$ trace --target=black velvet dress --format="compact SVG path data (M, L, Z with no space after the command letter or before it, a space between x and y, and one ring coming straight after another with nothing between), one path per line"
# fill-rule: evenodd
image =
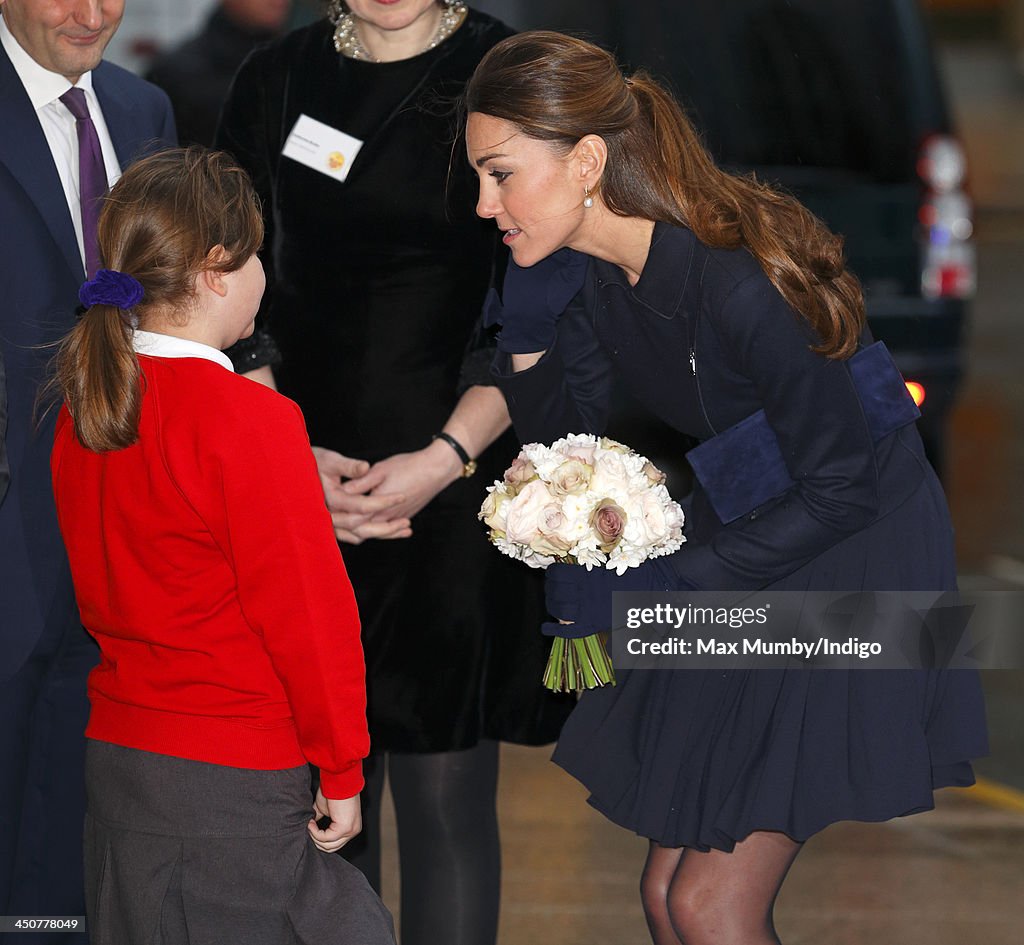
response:
M312 444L371 461L425 447L446 422L464 385L488 382L489 353L479 342L478 328L482 297L503 260L493 227L475 217L476 183L460 142L454 102L485 51L510 33L502 23L472 11L458 31L434 49L402 62L374 63L345 59L336 52L327 20L297 31L251 56L236 77L216 140L250 171L262 200L267 227L264 257L270 285L260 318L282 355L274 371L280 389L304 410ZM420 752L466 749L483 737L537 745L554 740L573 703L545 692L540 684L547 647L537 628L544 618L540 576L494 552L476 515L488 484L499 477L518 449L510 433L482 454L477 475L454 482L413 519L413 538L342 546L359 603L367 665L370 731L374 750ZM364 142L343 183L280 155L286 137L303 113ZM263 336L230 352L240 371L258 367L274 357Z

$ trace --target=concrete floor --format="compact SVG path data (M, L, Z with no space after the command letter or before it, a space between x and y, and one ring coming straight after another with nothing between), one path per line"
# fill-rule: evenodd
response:
M776 916L778 930L785 945L1022 945L1024 941L1024 803L1016 809L975 798L981 789L940 791L936 810L883 824L837 824L808 841L781 893ZM638 884L647 842L609 823L586 804L583 788L548 761L550 749L503 746L499 808L503 847L503 899L498 945L645 945L649 940L639 901ZM385 901L397 916L398 888L393 822L385 809Z
M1024 340L1021 269L1024 252L1024 73L1015 72L1009 48L990 39L970 42L946 40L941 47L941 65L971 169L971 190L976 203L979 282L968 338L966 380L951 419L946 487L955 526L962 587L1024 589L1024 453L1024 378L1020 369ZM982 674L990 726L991 757L978 761L978 773L1024 791L1024 670L1001 670Z

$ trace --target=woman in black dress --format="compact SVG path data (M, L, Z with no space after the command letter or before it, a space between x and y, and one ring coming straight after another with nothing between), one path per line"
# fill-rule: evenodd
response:
M840 242L794 200L716 168L677 103L646 75L624 77L609 53L557 33L525 33L502 42L485 57L467 88L467 150L480 181L479 214L496 222L512 252L503 323L496 366L520 438L547 442L570 433L602 433L616 374L643 406L714 453L719 467L697 483L689 508L686 545L623 574L556 564L547 573L551 614L590 632L612 626L611 591L893 590L940 591L956 587L952 532L943 495L912 422L914 408L892 363L869 378L896 382L872 403L848 359L871 344L858 283L844 268ZM770 918L776 894L803 841L835 820L882 820L932 807L934 788L973 783L970 759L988 750L977 673L960 671L733 669L620 672L617 686L586 693L563 731L554 759L588 787L592 804L614 821L652 840L641 888L651 934L657 945L765 945L779 942ZM775 447L787 483L762 495L770 469L751 460L750 449ZM753 415L760 431L726 456L718 435ZM579 293L564 312L550 304L552 281L578 274Z
M487 945L495 939L500 870L495 803L498 740L537 744L553 741L571 706L540 689L545 647L533 631L543 612L541 586L526 569L492 555L476 517L486 484L500 475L516 452L502 395L489 382L490 351L474 342L483 296L504 253L492 228L474 215L473 176L460 156L449 176L457 127L452 106L484 52L511 32L502 24L461 5L424 0L356 0L254 54L239 72L223 114L217 142L252 174L268 225L263 256L269 287L262 313L267 331L231 352L239 369L251 371L300 403L363 620L372 755L367 766L365 846L352 857L379 890L379 808L386 760L398 821L401 864L401 932L403 943ZM315 121L331 165L293 159L288 140L299 119ZM361 142L357 155L346 142L335 131Z

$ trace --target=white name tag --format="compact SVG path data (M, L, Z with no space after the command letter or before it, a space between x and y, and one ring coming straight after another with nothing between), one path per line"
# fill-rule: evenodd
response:
M362 146L362 141L303 114L298 118L287 139L281 154L337 180L344 181L355 158Z

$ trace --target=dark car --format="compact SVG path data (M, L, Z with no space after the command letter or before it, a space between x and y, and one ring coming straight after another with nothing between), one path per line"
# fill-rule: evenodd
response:
M889 346L922 410L920 428L933 463L941 465L943 429L961 376L961 339L975 280L971 203L965 192L965 156L954 134L923 16L915 0L591 0L587 3L547 1L519 4L521 26L561 29L585 35L615 51L621 62L646 69L667 83L687 107L719 163L778 184L799 199L844 238L848 262L863 284L872 332Z

